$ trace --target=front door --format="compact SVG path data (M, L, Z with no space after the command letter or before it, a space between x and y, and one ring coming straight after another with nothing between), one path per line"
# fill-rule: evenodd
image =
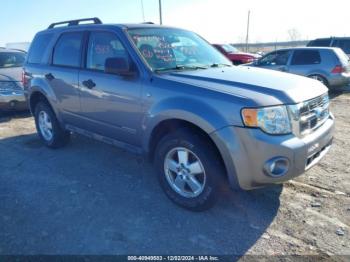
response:
M131 59L127 51L120 41L116 33L103 31L92 31L89 35L89 39L87 47L85 68L80 71L79 78L79 83L81 94L81 100L82 116L85 121L84 128L95 133L121 141L129 144L139 146L141 141L139 133L140 131L142 118L141 111L141 80L137 73L131 77L125 77L104 72L106 59L113 57L122 57L126 59ZM137 71L135 64L133 70Z

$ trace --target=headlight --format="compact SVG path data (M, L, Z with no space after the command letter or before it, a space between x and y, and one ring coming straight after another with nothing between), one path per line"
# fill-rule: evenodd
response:
M278 135L291 133L292 130L286 106L271 106L273 107L253 108L246 108L242 110L242 115L243 121L245 126L249 127L253 127L262 129L265 133L271 134Z

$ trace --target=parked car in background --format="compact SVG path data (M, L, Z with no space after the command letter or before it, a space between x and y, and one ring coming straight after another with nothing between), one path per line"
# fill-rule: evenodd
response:
M211 207L227 185L248 190L292 179L315 165L327 152L331 146L334 127L334 117L329 111L328 89L319 82L304 77L272 71L233 65L213 47L195 33L186 30L150 24L102 24L98 18L55 23L36 35L29 50L28 57L24 66L24 84L31 111L34 115L37 131L43 143L50 148L58 148L68 143L72 131L120 147L138 154L145 154L154 164L158 179L166 195L175 203L190 210L200 211ZM90 20L95 24L86 24Z
M227 44L213 44L213 46L229 59L234 65L238 65L243 64L254 62L256 60L261 57L261 56L257 54L245 53L240 51L236 48L231 45Z
M350 57L350 37L330 37L328 38L319 38L311 41L306 45L309 47L337 47L341 48L344 52L346 54Z
M345 53L339 48L331 48L323 47L325 48L304 47L302 48L295 48L283 49L271 52L267 54L255 62L251 64L252 66L292 73L316 79L321 82L329 88L340 88L344 87L350 83L350 68L349 59Z
M26 53L22 51L11 49L4 48L0 48L0 110L23 110L27 109L27 105L23 89L21 80L22 74L22 67L25 60Z

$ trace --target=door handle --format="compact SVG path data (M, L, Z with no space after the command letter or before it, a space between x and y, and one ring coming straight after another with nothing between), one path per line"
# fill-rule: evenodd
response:
M50 81L54 80L55 79L54 75L51 74L53 73L47 73L46 75L45 73L45 78Z
M82 84L89 89L91 89L95 87L96 86L95 82L94 82L90 79L83 81Z

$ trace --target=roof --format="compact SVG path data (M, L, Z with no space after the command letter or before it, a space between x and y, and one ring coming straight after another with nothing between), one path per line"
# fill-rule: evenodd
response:
M14 49L2 47L0 47L0 52L13 52L22 53L26 53L24 50Z
M165 26L157 24L139 23L130 23L120 24L114 23L116 24L86 24L67 26L61 26L52 28L48 28L37 33L51 32L50 31L54 32L57 31L67 31L77 29L85 29L90 30L94 28L107 28L116 27L123 30L123 29L127 29L148 28L156 28L173 29L177 29L179 28L169 26Z
M283 48L275 50L275 51L286 50L333 50L339 47L309 47L305 46L303 47L297 47Z
M320 40L333 39L350 39L350 36L346 37L344 36L345 37L340 37L332 36L330 37L325 37L317 38L310 41Z

